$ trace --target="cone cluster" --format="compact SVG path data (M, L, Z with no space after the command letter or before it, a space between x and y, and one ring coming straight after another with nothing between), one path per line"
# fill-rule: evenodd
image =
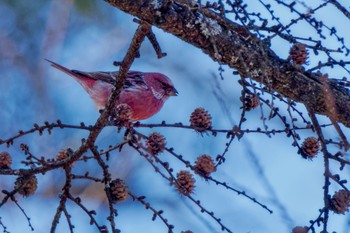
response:
M259 105L259 96L255 94L247 94L244 99L243 102L244 100L244 109L247 111L249 111L253 109L258 107Z
M165 148L166 142L165 137L158 133L157 132L153 132L147 137L149 138L146 142L146 144L147 148L152 155L156 155L164 151L164 146Z
M305 45L304 44L296 43L291 48L289 52L291 60L292 60L294 64L298 65L302 65L306 63L308 58L308 52Z
M0 153L0 169L9 169L11 167L12 161L11 157L9 153L5 151L4 151Z
M178 173L177 174L177 181L175 184L178 191L180 193L186 196L190 195L193 191L195 187L195 180L190 172L183 170Z
M59 161L63 160L69 157L68 151L65 149L64 149L60 151L56 157L56 160Z
M317 139L313 137L309 137L305 139L302 145L301 150L302 155L304 158L308 158L310 159L314 158L317 154L319 150L319 143Z
M203 132L206 130L210 129L212 124L212 118L210 114L203 108L196 108L192 113L190 117L190 121L191 125L195 130L199 132Z
M194 168L195 173L199 175L204 177L208 177L211 173L215 171L215 165L213 159L208 155L203 155L198 157L193 168Z
M336 192L335 193L332 198L331 201L331 210L338 214L345 214L345 212L348 212L348 209L350 205L350 192L344 189Z
M122 179L116 179L110 182L110 191L112 199L112 202L115 203L125 200L128 198L128 188Z
M124 103L116 106L115 111L116 109L116 120L120 122L129 122L133 115L133 111L129 105Z
M35 192L37 188L37 179L35 175L29 175L27 176L21 176L16 179L15 184L15 189L18 189L18 193L22 195L27 197Z
M292 233L307 233L308 232L308 228L307 227L297 226L292 229Z

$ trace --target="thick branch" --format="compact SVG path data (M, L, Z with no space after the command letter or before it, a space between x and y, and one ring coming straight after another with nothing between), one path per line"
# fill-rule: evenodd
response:
M334 96L335 104L334 108L328 109L324 95L325 85L319 81L317 75L313 73L308 73L280 58L270 49L268 43L265 43L243 27L207 9L202 9L190 0L186 1L146 0L131 0L127 1L119 0L104 0L108 3L120 9L168 32L201 49L205 53L209 55L212 59L235 69L244 77L249 77L265 85L272 90L278 92L284 96L304 104L315 113L325 115L337 115L336 120L350 128L350 94L348 90L338 85L332 81L328 85L330 93Z

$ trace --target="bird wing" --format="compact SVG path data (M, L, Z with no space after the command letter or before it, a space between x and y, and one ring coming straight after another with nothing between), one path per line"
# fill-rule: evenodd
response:
M148 87L144 80L144 75L142 72L134 71L129 71L126 76L126 78L124 84L124 90L127 91L135 91L146 90L149 88ZM117 76L118 76L119 71L111 72L84 72L76 70L71 71L75 73L92 79L98 80L115 85Z
M127 74L124 84L124 87L125 91L145 90L149 88L148 87L144 80L144 73L136 71L129 71Z
M80 75L84 77L93 79L95 80L99 80L114 85L116 81L116 77L118 73L119 72L85 72L77 70L70 70L74 73Z
M119 71L109 72L104 72L100 71L96 72L87 72L76 70L71 70L47 59L45 59L49 62L50 62L52 66L70 75L79 79L80 78L86 78L94 80L99 80L110 84L115 85L117 76L118 76ZM124 84L124 90L129 91L135 91L144 90L148 89L148 87L144 80L144 74L143 72L135 71L129 71L126 76L126 78Z
M109 83L114 85L119 72L118 71L112 72L85 72L77 70L72 70L73 73L87 77L92 79L99 80ZM146 84L143 78L143 74L142 72L134 71L129 71L126 76L124 87L125 88L131 88L135 86L146 86Z

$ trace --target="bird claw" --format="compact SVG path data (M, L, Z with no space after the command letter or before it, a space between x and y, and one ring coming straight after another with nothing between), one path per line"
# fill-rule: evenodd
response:
M126 128L126 130L124 134L124 141L127 141L129 145L131 145L137 142L138 140L135 135L134 132L133 128L131 126L130 128Z

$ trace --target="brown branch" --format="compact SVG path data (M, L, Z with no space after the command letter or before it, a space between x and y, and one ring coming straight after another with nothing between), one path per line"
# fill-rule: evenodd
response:
M147 156L148 154L143 153L140 149L140 148L143 150L147 149L145 147L144 149L142 144L138 143L137 145L132 144L131 146L143 157L149 162L158 174L159 174L165 179L169 181L172 186L176 183L176 184L181 186L173 174L173 170L167 166L166 167L165 163L156 156L152 157L156 163L160 164L165 170L168 173L169 177L162 173L160 170L149 156ZM203 206L199 200L196 200L189 194L185 196L193 202L193 203L199 207L201 212L207 214L220 225L222 231L226 230L227 232L232 233L232 231L223 224L220 218L216 217L213 212L208 210ZM143 139L147 137L138 132L135 132L139 135L142 135ZM170 150L165 148L169 153ZM181 161L183 161L182 158Z
M156 217L160 218L163 223L165 224L168 229L168 233L173 233L173 229L174 227L173 225L168 223L168 220L164 217L163 216L164 211L162 210L159 211L152 207L152 205L146 201L145 200L146 197L144 196L139 196L139 197L130 192L129 191L129 195L133 198L133 200L138 202L145 206L146 209L148 209L153 212L152 222L153 221L155 221Z
M11 199L20 210L23 214L27 220L29 226L32 232L33 231L35 230L31 222L31 221L30 217L29 217L24 209L15 198L14 196L11 196Z
M113 199L110 192L108 191L110 186L111 180L111 175L108 169L108 165L104 162L99 152L98 152L96 147L91 147L90 149L93 154L99 165L102 169L103 171L103 175L104 179L103 179L105 186L105 192L108 200L108 204L110 212L109 215L108 220L110 223L111 228L113 233L119 232L116 228L115 219L117 212L115 208L113 206Z
M51 229L50 232L52 233L56 232L56 229L58 225L62 212L66 213L66 205L67 199L69 195L71 184L72 179L71 176L71 165L70 167L69 165L65 167L65 172L66 180L63 188L62 189L63 192L62 193L60 196L60 201L59 206L58 206L54 217L51 225ZM71 230L71 225L70 220L71 219L67 218L68 224Z
M75 129L82 129L91 131L94 128L91 126L86 126L82 121L78 127L78 125L74 125L64 124L59 120L55 121L57 122L51 123L45 121L44 125L40 126L38 124L34 124L34 127L31 129L26 131L20 130L19 130L18 134L6 139L0 139L0 145L6 143L8 147L9 146L12 145L15 140L26 135L29 135L37 131L40 136L47 130L48 134L52 134L51 133L54 128L58 128L62 129L66 128Z
M128 1L114 0L104 0L110 4L122 10L166 31L201 49L205 53L209 55L212 59L222 64L226 64L239 72L241 76L248 77L263 84L286 97L304 104L315 113L328 116L330 113L326 105L322 90L324 85L319 81L317 74L303 71L286 60L280 58L270 49L268 45L240 25L231 21L208 9L202 8L194 8L189 6L194 5L191 0L185 5L178 1L162 1L162 6L155 6L151 0L132 0ZM335 99L335 108L338 115L336 121L343 123L345 126L350 127L350 94L348 90L335 84L330 81L330 90Z
M309 114L314 127L320 141L324 160L324 170L325 168L324 175L324 188L323 186L324 192L323 196L324 200L324 207L323 228L323 232L327 232L327 228L329 215L329 205L330 207L329 200L330 202L329 197L330 175L331 176L329 159L330 153L329 153L327 148L325 139L318 121L315 115L312 111L312 110L308 109Z
M161 161L157 156L153 157L156 162L162 165L165 170L167 170L171 178L170 179L160 172L159 168L155 166L150 158L144 153L139 149L146 150L144 151L148 150L141 144L139 143L135 146L136 145L131 145L134 149L150 163L156 171L158 173L161 175L171 183L172 183L171 177L176 182L176 178L172 176L172 173L169 168L170 167L164 166L164 162ZM222 182L216 179L211 176L210 176L205 177L206 181L210 180L216 184L216 185L220 185L224 187L229 190L236 192L238 195L242 195L265 209L272 215L273 211L253 197L249 196L245 191L240 191L230 186L225 182ZM185 166L190 168L193 172L194 171L196 170L192 164L188 161L187 161L180 155L175 153L173 149L171 148L164 147L165 151L166 151L175 157L182 162ZM150 140L150 138L139 132L135 131L133 132L139 136L139 137L144 139L146 140ZM235 137L231 137L232 140Z
M350 19L350 12L336 0L330 0L329 2L332 4L340 11L349 19Z
M0 226L2 227L3 231L3 233L11 233L5 229L7 229L7 228L3 222L1 220L1 216L0 218Z
M71 193L67 193L67 198L70 200L82 209L90 218L90 225L95 225L97 229L100 229L104 227L102 226L100 226L94 216L97 213L93 210L89 210L85 205L83 205L81 200L80 197L74 197Z
M330 119L333 125L340 137L342 141L345 151L348 151L350 147L350 145L348 141L346 136L338 124L331 118Z

